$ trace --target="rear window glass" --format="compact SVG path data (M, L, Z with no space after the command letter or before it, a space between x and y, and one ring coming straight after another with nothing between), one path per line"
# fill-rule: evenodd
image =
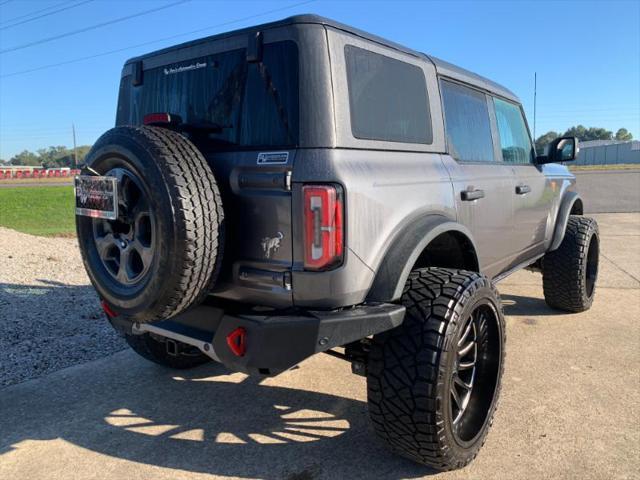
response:
M494 152L488 107L485 94L458 84L442 81L442 94L447 140L450 153L458 161L494 162Z
M431 122L425 78L422 69L414 65L352 46L345 46L346 67L347 71L352 133L355 138L397 142L431 144L432 140Z
M262 62L250 63L246 62L246 51L242 49L211 55L143 71L143 85L132 87L130 77L125 77L121 86L117 124L141 124L145 114L163 112L179 115L184 123L203 126L219 126L217 133L209 128L208 138L223 146L234 147L272 147L295 146L298 142L298 56L296 43L290 41L264 44Z

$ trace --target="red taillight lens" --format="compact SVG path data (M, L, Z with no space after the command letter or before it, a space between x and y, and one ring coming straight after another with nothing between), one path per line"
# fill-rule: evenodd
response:
M152 113L148 114L143 117L143 125L155 125L159 124L161 125L181 123L181 119L179 116L170 114L170 113L163 112L161 113Z
M325 270L336 266L342 263L344 246L343 223L343 204L341 192L336 186L307 185L303 187L304 209L304 266L306 270Z

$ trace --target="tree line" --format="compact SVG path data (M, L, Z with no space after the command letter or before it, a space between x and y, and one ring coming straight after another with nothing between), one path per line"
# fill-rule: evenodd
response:
M0 159L0 165L31 166L42 166L46 168L71 167L75 166L73 149L62 146L52 146L32 152L26 149L7 160ZM621 128L615 133L604 128L592 127L587 128L582 125L577 125L568 129L562 134L555 131L550 131L538 137L535 141L536 151L541 153L550 142L561 136L576 136L580 141L599 140L617 140L626 141L634 139L632 135L626 128ZM84 145L77 147L77 163L82 163L91 146Z
M621 128L615 133L604 128L592 127L587 128L582 125L578 125L570 128L562 134L555 131L550 131L538 137L535 141L536 150L539 154L543 152L546 146L555 139L562 136L570 136L577 137L579 141L604 140L613 140L628 141L633 139L632 134L625 128Z
M64 146L51 146L47 148L39 149L35 152L25 150L15 155L8 160L4 160L0 159L0 165L27 166L41 166L47 168L70 167L75 166L74 155L73 149L70 149ZM82 163L91 146L83 145L76 148L77 163Z

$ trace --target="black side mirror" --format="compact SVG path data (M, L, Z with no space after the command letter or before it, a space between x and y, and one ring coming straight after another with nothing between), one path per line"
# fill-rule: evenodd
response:
M547 155L540 155L536 157L536 163L538 164L557 163L571 161L575 160L577 158L579 151L578 139L575 137L559 137L552 141L548 146Z

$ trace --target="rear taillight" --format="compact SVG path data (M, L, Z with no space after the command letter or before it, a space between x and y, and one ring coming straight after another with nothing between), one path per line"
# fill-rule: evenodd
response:
M338 187L327 185L307 185L303 187L304 209L304 266L306 270L326 270L334 267L342 263L344 246L343 223L343 202L341 191Z
M152 113L148 114L143 117L143 125L166 125L177 124L181 123L181 117L177 115L164 112L159 113Z

